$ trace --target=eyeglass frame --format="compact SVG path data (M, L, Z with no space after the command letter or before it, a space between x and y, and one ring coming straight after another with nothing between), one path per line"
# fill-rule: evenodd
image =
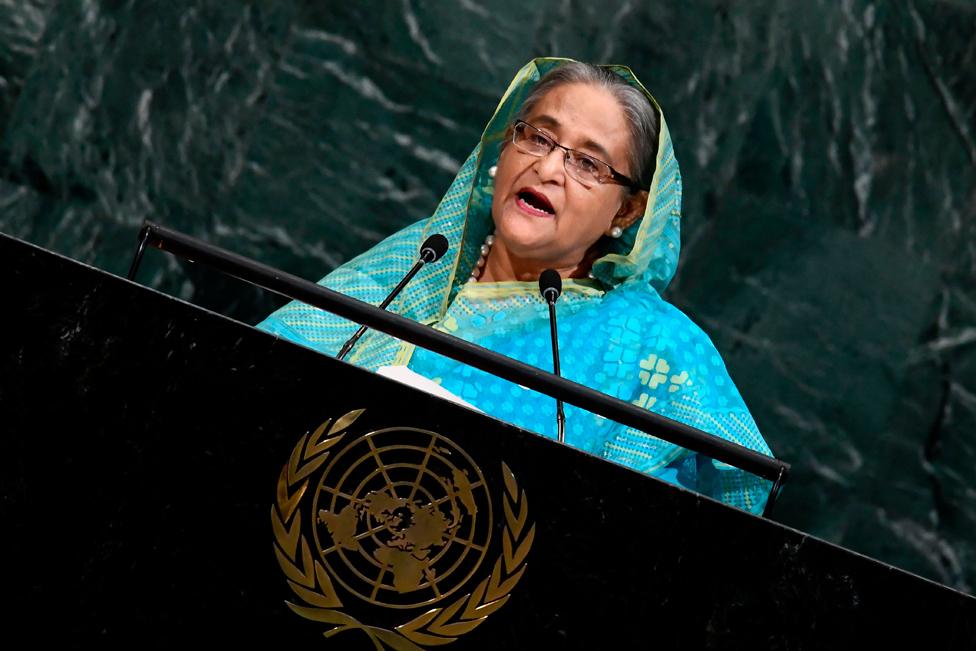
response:
M601 179L597 179L597 183L612 183L628 187L634 191L640 190L641 186L635 181L619 172L606 162L588 154L564 146L540 129L524 120L518 119L512 125L512 145L522 153L540 158L547 156L557 147L564 151L564 168L576 182L584 183L570 173L566 166L569 159L570 154L587 159L604 166L609 170L610 175ZM547 154L537 154L525 151L519 147L516 138L520 124L532 129L539 134L552 145Z

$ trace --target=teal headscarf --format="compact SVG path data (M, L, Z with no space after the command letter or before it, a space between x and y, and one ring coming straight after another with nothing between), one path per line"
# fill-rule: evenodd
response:
M626 66L607 67L647 95L659 115L660 133L646 211L592 266L593 280L565 279L558 307L562 370L564 377L765 454L771 454L708 336L682 313L659 296L676 271L680 242L681 179L668 128L657 103ZM462 167L432 216L397 233L327 275L320 284L373 304L379 304L415 262L421 242L432 233L444 233L451 245L443 260L425 267L388 309L399 314L545 370L551 370L548 311L535 282L466 283L493 224L491 216L492 182L487 170L497 161L505 131L539 78L568 60L542 57L524 66L509 86L478 144ZM702 457L650 435L566 405L566 443L590 453L692 489L751 512L762 512L770 482L722 463ZM373 370L386 365L405 365L491 415L555 439L555 400L372 330L363 337L346 361ZM257 327L333 356L359 325L295 301L272 314Z

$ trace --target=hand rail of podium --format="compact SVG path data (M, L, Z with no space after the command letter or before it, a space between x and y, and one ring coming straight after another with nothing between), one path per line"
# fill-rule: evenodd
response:
M631 404L406 318L174 230L146 221L139 233L139 243L127 277L134 281L146 247L150 246L194 262L205 264L231 276L291 299L300 301L437 353L667 441L716 460L739 468L773 482L763 515L768 516L789 474L790 464Z

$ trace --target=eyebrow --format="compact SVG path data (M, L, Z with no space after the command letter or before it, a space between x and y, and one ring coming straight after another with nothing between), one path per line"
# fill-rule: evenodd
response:
M580 146L583 148L596 152L601 161L609 163L611 157L608 151L597 142L591 139L586 139ZM533 124L544 126L557 128L563 125L554 117L547 115L542 115L533 119Z

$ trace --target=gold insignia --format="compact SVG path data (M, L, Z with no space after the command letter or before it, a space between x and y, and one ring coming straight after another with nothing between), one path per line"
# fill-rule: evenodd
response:
M286 602L289 608L304 618L330 625L326 638L351 629L366 633L377 649L390 648L400 651L423 651L423 647L448 644L472 630L507 602L513 589L524 574L536 527L528 522L528 501L507 464L501 463L503 480L501 549L488 574L477 580L491 545L494 528L491 492L479 467L460 447L439 433L413 428L388 428L349 438L343 448L336 448L364 410L359 409L323 423L312 434L301 437L281 472L271 514L275 554L289 586L301 603ZM392 616L390 623L365 623L345 610L369 605ZM475 580L474 590L454 596ZM419 615L406 611L424 609Z

